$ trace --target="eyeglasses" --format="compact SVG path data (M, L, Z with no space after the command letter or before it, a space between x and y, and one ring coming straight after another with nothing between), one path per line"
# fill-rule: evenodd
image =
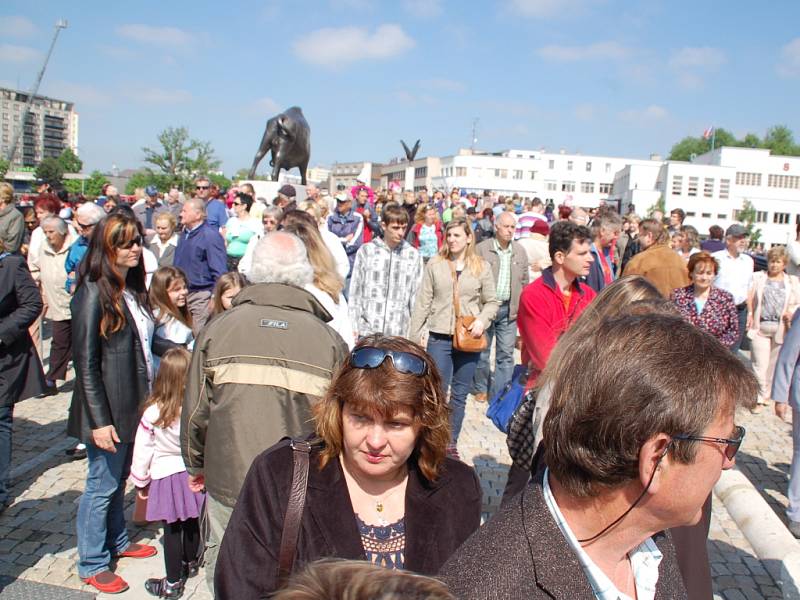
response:
M244 203L240 202L233 202L232 205L235 206L240 206Z
M427 364L425 360L418 356L410 353L373 347L362 347L352 351L350 359L350 363L353 367L361 369L371 369L379 367L389 357L395 370L401 373L422 376L426 374L427 370Z
M76 225L81 229L86 229L90 228L94 226L94 224L83 224L76 220Z
M728 460L733 460L737 453L741 445L746 432L744 427L740 426L736 426L734 430L735 437L733 439L702 436L691 436L683 434L672 436L675 440L698 441L702 441L726 445L725 451L725 455Z
M127 250L132 249L134 245L140 246L140 248L144 246L144 238L141 236L136 236L127 242L119 245L118 248Z
M200 190L203 189L209 189L210 187L209 185L205 186L198 185L197 184L196 189Z

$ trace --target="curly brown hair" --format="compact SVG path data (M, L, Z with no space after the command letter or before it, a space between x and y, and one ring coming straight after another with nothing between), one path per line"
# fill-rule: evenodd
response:
M342 414L345 402L355 411L378 415L389 421L401 407L409 408L414 416L414 424L418 431L416 445L410 459L416 461L423 475L431 482L438 478L450 438L449 413L445 400L440 375L432 357L420 346L404 338L378 335L365 336L354 348L373 347L412 354L424 360L427 366L427 372L421 376L399 372L395 369L391 360L385 360L379 367L371 369L355 368L349 359L335 376L325 397L313 408L316 433L326 443L320 454L320 469L343 452Z

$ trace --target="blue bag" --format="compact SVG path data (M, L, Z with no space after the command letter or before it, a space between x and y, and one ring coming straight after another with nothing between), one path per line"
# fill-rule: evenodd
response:
M527 379L528 371L526 365L515 365L511 381L507 384L502 391L490 399L487 410L486 415L500 431L507 434L509 429L510 422L513 415L523 398Z

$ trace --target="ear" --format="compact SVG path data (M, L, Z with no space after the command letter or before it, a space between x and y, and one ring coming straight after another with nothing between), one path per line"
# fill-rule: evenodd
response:
M671 446L671 437L664 433L659 433L649 438L640 449L639 454L639 460L638 473L641 486L645 488L652 477L652 482L648 490L648 494L653 495L657 493L660 487L663 470L669 467L669 457L666 455Z
M557 251L552 258L552 262L561 266L564 264L565 256L566 256L564 252L562 251Z

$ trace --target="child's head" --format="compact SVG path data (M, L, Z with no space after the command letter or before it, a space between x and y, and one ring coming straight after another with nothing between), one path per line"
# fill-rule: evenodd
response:
M188 309L187 299L188 295L187 280L183 271L178 268L170 266L166 266L158 269L153 275L149 292L151 307L159 312L158 318L162 322L170 316L174 317L188 327L192 326L191 314Z
M237 271L232 271L221 276L216 283L212 297L212 304L211 317L230 309L233 298L248 284L245 278Z
M173 424L180 416L187 374L191 359L191 353L183 348L170 348L161 358L159 368L153 386L152 393L147 402L146 407L154 404L158 406L160 415L154 425L166 428Z

